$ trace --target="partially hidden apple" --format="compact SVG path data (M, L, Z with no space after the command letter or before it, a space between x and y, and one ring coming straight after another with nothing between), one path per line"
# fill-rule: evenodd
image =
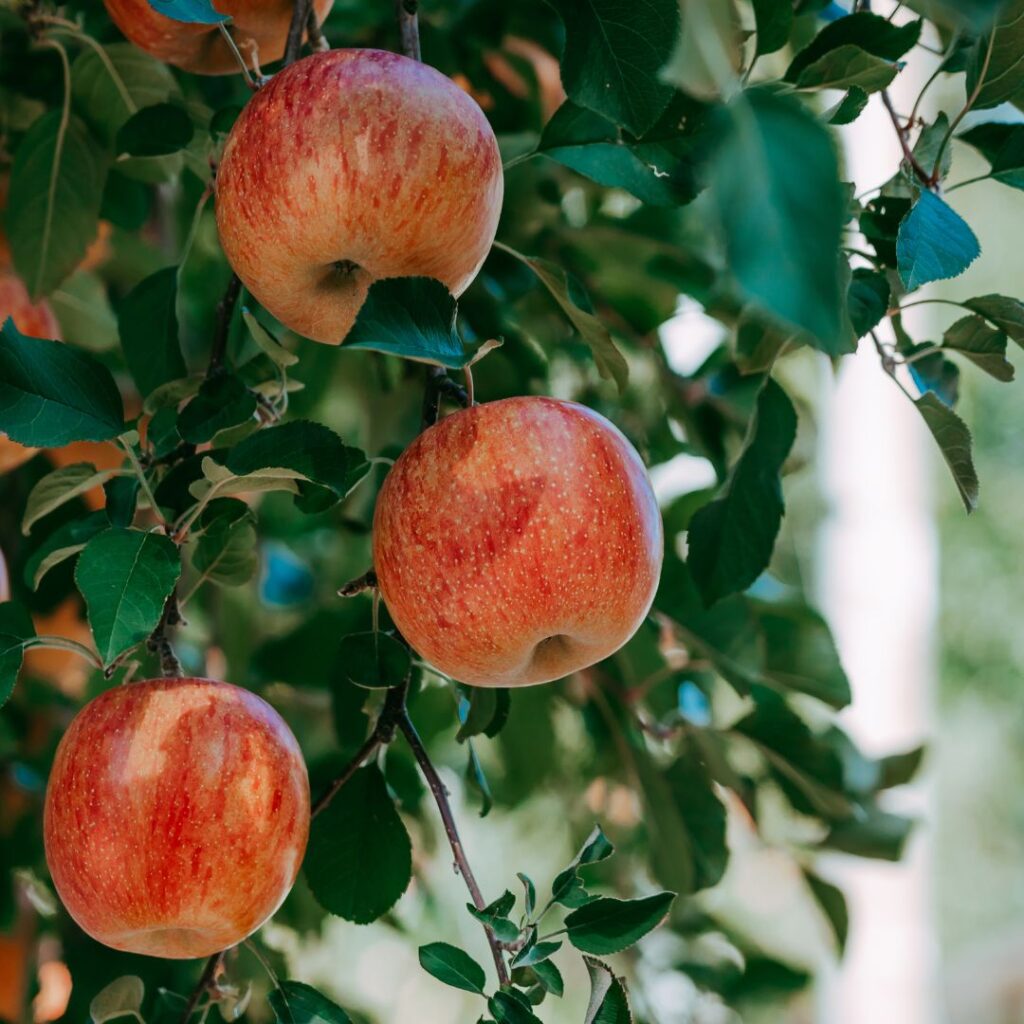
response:
M301 864L309 830L310 804L307 771L295 738L277 712L255 694L223 682L186 678L123 684L99 695L76 716L58 746L46 793L43 823L46 859L59 896L75 921L93 938L116 949L174 959L205 957L240 942L268 919L288 894Z
M503 172L496 138L486 118L473 99L435 69L392 52L344 49L309 56L279 73L251 99L231 130L216 177L216 215L222 246L233 269L259 302L288 328L317 341L338 344L346 337L374 279L404 276L437 278L458 296L474 279L494 240L503 194Z
M24 335L54 340L60 340L60 328L55 316L45 300L33 303L27 289L19 277L10 268L0 267L0 327L8 317L12 318L17 329ZM35 455L36 449L23 446L11 440L5 434L0 434L0 474L15 468Z
M8 571L5 558L1 549L0 551L0 602L4 602L10 600L11 592Z
M104 0L108 14L127 39L155 58L194 73L213 75L233 73L239 71L237 61L216 25L180 22L166 16L150 5L149 0ZM229 30L244 57L268 63L283 57L294 5L291 0L216 0L215 10L232 18ZM315 9L318 22L323 22L334 0L315 0Z
M373 559L380 590L393 621L411 646L442 672L468 685L506 687L551 681L593 664L615 652L635 633L649 610L658 583L663 555L662 520L644 465L626 438L604 417L576 403L541 397L521 397L475 406L449 416L420 435L391 468L378 497L373 526Z

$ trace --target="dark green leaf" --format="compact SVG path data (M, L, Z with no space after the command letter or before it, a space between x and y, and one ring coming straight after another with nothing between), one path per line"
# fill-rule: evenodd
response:
M913 780L919 769L925 753L925 747L921 746L900 754L890 755L882 758L878 761L879 777L877 788L881 790L904 785Z
M480 687L461 687L463 695L460 702L460 727L456 737L459 742L476 735L485 735L491 739L500 732L508 718L511 702L509 690L502 688Z
M90 627L104 666L108 666L123 652L145 640L157 625L165 603L180 575L181 567L178 548L169 538L161 534L112 527L98 534L90 540L79 557L75 573L76 583L86 602Z
M178 430L183 440L198 445L210 441L219 431L251 421L257 409L257 397L238 376L226 373L216 375L204 381L197 394L180 413L178 419Z
M524 886L524 901L525 913L528 918L532 917L536 906L536 887L532 880L528 876L521 872L516 874Z
M130 117L118 130L115 143L115 151L118 155L125 154L133 156L160 156L174 153L188 145L194 135L194 126L187 112L181 107L172 103L160 103L141 109Z
M608 897L601 897L570 913L565 920L569 941L583 952L602 955L618 952L634 944L659 925L668 912L675 898L673 892L661 892L648 897L631 900L620 900Z
M111 525L119 527L128 527L134 522L141 482L134 476L115 476L106 482L103 487L105 499L105 509Z
M9 601L0 603L0 708L9 699L13 691L22 662L24 649L24 641L37 635L29 612L18 604Z
M61 467L45 475L35 484L26 501L21 527L26 537L35 523L65 503L103 483L111 471L97 471L93 465L88 463L77 463Z
M793 6L790 0L753 0L756 30L756 55L772 53L783 48L788 43L793 21Z
M1014 380L1014 367L1006 360L1007 335L1002 331L990 327L980 315L972 315L956 321L943 335L943 347L960 353L995 379L1006 382Z
M11 174L5 226L15 266L33 297L49 294L78 266L97 233L108 159L78 117L71 116L65 126L61 110L52 110L37 120L17 147Z
M796 83L798 89L850 89L855 87L868 94L885 88L893 81L899 69L897 65L871 54L855 45L844 45L825 54L802 70Z
M513 968L533 966L549 958L562 947L562 941L545 941L524 947L514 958L512 964Z
M789 398L774 380L767 378L760 394L743 449L721 496L699 510L692 518L689 530L690 567L706 605L749 586L767 568L784 511L780 474L796 436L797 417Z
M651 127L668 104L673 92L659 75L670 58L679 31L680 17L678 0L652 0L639 6L624 0L587 0L586 4L571 0L548 0L564 21L566 32L564 51L561 60L562 84L573 101L606 117L638 136Z
M354 685L368 689L389 688L402 685L408 677L411 669L411 655L407 646L388 634L377 631L350 634L343 638L339 650L339 663L347 679Z
M909 292L933 281L955 277L962 273L980 254L980 245L968 224L941 199L930 191L923 191L901 224L897 238L896 251L900 277Z
M847 91L843 98L823 115L825 120L831 124L840 126L852 123L859 117L867 105L869 98L869 94L857 85Z
M774 316L811 334L810 343L833 356L850 350L842 308L838 256L847 206L833 140L828 130L794 99L760 90L749 90L731 105L728 128L711 167L712 194L723 230L729 265L743 291Z
M909 344L902 349L904 355L911 360L908 367L914 381L921 393L931 392L945 405L952 408L959 399L960 368L932 346L927 344Z
M920 37L922 22L918 20L902 25L896 25L880 15L862 11L829 22L808 45L795 56L785 75L786 80L794 83L798 81L803 71L825 55L842 47L854 45L876 57L892 62L896 61L911 49Z
M542 1024L527 1006L517 998L517 992L506 990L502 990L495 993L488 1001L488 1009L497 1024Z
M463 950L443 942L436 942L419 948L419 961L424 970L445 984L472 993L483 994L486 978L483 968Z
M1024 189L1024 124L999 122L990 122L977 125L958 136L960 140L976 148L991 164L991 176L996 180L1013 188Z
M284 981L268 995L268 1002L278 1024L351 1024L351 1018L336 1004L311 986L296 981Z
M344 350L367 349L454 369L461 369L475 362L493 348L500 345L500 341L466 342L461 338L456 325L457 304L455 299L441 282L425 277L401 277L378 280L371 285L354 325L345 340Z
M959 416L941 402L936 396L928 392L914 402L935 439L950 470L967 511L971 512L977 506L979 487L977 475L973 464L970 432Z
M973 97L973 109L982 109L994 107L1007 101L1020 99L1024 91L1024 0L1011 0L1002 10L991 34L980 35L971 52L967 63L965 88L968 95Z
M848 934L849 920L845 897L840 889L809 871L804 870L804 876L810 889L830 924L840 953L844 951Z
M866 814L835 824L822 845L857 856L896 862L901 859L906 841L913 827L913 823L910 819L871 807Z
M561 973L553 961L546 960L533 965L530 969L545 990L555 996L560 997L564 994L564 983Z
M26 562L23 574L26 584L36 589L44 576L55 566L79 553L94 536L111 525L106 511L97 511L82 519L74 519L62 525L47 537L32 553Z
M123 300L118 311L118 328L122 346L130 372L144 398L166 382L186 377L187 369L181 351L176 310L177 288L177 267L166 267L143 279Z
M600 374L606 379L614 379L621 393L628 382L628 365L612 339L607 329L593 313L586 294L564 269L549 261L534 257L528 257L500 243L496 243L496 247L508 253L528 266L539 278L592 351Z
M879 324L888 310L891 294L889 283L884 274L867 268L857 268L853 270L847 293L848 311L855 335L859 339Z
M124 431L122 399L110 371L90 355L58 342L24 337L8 318L0 330L0 431L19 443L36 447L58 447L82 440L98 441L109 440Z
M306 878L316 899L327 911L359 924L370 923L389 911L408 887L412 872L410 839L387 790L384 778L377 766L372 765L361 769L342 787L325 809L313 819L304 865Z
M1024 348L1024 303L1016 299L996 294L991 294L967 300L963 305L983 316Z
M569 905L564 902L574 894L582 890L582 884L578 874L579 868L605 860L614 853L614 846L607 838L599 825L596 824L571 864L559 873L552 884L552 901ZM575 900L571 900L571 906L580 905Z
M621 978L617 977L608 965L592 957L585 956L584 960L590 977L591 992L584 1024L632 1024L633 1020L629 1008L625 984Z
M238 586L250 580L258 567L257 540L254 524L255 517L247 504L243 501L225 498L212 501L203 512L199 522L200 536L192 557L193 568L205 579L224 586Z
M218 12L210 0L149 0L149 6L158 13L173 20L184 23L214 25L228 21L230 16Z

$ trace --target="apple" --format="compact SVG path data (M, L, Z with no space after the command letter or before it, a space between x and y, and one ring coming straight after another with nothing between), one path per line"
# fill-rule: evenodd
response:
M146 0L104 0L108 14L127 39L155 58L194 73L216 75L238 72L238 64L216 25L178 22L160 13ZM232 16L230 30L242 54L248 59L251 55L264 64L283 57L294 5L292 0L216 0L214 7L220 13ZM315 0L315 9L318 22L323 22L334 0Z
M469 685L504 687L529 685L557 679L611 655L633 635L649 611L658 582L663 554L662 526L657 503L641 459L623 435L607 419L579 404L544 397L520 397L485 404L454 413L418 436L391 469L378 496L373 527L373 558L380 591L393 621L410 645L444 674Z
M9 577L6 562L2 550L0 550L0 603L10 600L11 593L10 590Z
M276 711L255 694L229 684L204 679L184 678L128 683L103 692L76 716L58 746L46 793L44 813L45 854L57 892L74 920L94 939L118 950L176 959L204 957L234 945L256 930L275 912L291 888L302 861L310 823L309 781L296 739Z
M473 99L435 69L395 53L366 49L343 49L312 55L281 71L251 99L231 130L216 177L216 214L222 245L229 263L255 298L287 327L317 341L338 344L346 337L374 279L423 275L441 280L456 296L468 288L493 243L503 195L503 172L496 138L486 118Z
M51 340L60 338L60 328L55 316L46 301L33 303L25 286L19 277L10 268L0 267L0 326L9 317L13 318L14 324L22 334ZM30 459L37 450L23 446L0 434L0 474L10 471Z

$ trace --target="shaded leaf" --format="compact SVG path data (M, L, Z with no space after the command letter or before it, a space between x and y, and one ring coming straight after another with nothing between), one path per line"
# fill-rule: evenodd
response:
M890 284L883 273L866 268L854 268L847 293L847 302L850 319L856 338L861 338L880 323L885 316L888 309L891 296Z
M847 91L843 98L823 115L824 119L830 124L840 126L852 123L859 117L867 105L870 95L862 88L855 86Z
M581 951L601 955L618 952L634 944L656 927L667 914L676 896L670 892L661 892L648 897L631 900L620 900L609 897L601 897L575 910L566 917L565 924L570 942Z
M200 518L199 525L201 535L192 556L192 565L202 578L224 586L238 586L250 580L258 568L257 540L254 524L254 514L245 502L229 499L216 499L209 504Z
M1006 360L1007 335L1002 331L990 327L980 315L972 315L956 321L943 335L943 346L960 353L995 379L1005 382L1014 380L1014 367Z
M632 1024L633 1019L629 1008L625 983L621 978L617 977L608 965L592 957L584 956L584 960L590 978L591 992L584 1024Z
M257 397L241 379L233 374L223 373L204 380L198 392L178 415L178 430L183 440L197 445L211 441L218 432L253 420L257 407Z
M90 1003L89 1012L93 1024L104 1024L108 1021L125 1016L134 1016L141 1021L141 1009L145 991L143 981L138 976L128 975L117 978L102 989L95 995Z
M808 45L796 54L785 74L786 81L796 83L804 70L829 53L845 46L856 46L874 56L891 62L896 61L913 47L920 37L923 22L919 20L900 25L894 24L884 17L870 12L860 11L851 15L839 18L826 24Z
M977 110L994 107L1006 101L1018 99L1024 91L1024 0L1011 0L1001 10L992 32L979 36L968 58L965 87L967 94L974 97L973 108Z
M984 317L1024 348L1024 303L1016 299L996 294L991 294L967 300L963 305Z
M876 92L887 87L894 79L899 69L896 65L873 55L855 45L844 45L827 53L801 71L796 83L799 89L850 89L855 87L866 93Z
M980 254L980 245L968 224L941 199L930 191L922 191L910 211L900 225L896 246L897 261L900 276L906 288L912 291L932 281L955 277L962 273Z
M771 53L781 49L788 43L793 21L793 5L790 0L753 0L753 6L757 36L756 41L756 54L761 55Z
M970 513L977 505L979 488L978 479L973 463L971 448L972 444L970 432L960 417L929 392L917 399L915 404L936 441L953 477L966 509Z
M12 693L22 664L25 641L35 636L35 628L31 617L26 609L15 602L8 601L0 603L0 708L9 699Z
M84 518L74 519L62 525L47 537L30 555L25 565L23 576L27 584L34 589L38 588L40 581L52 568L83 550L88 541L111 524L105 511L97 511Z
M354 685L369 689L397 687L403 684L411 672L411 654L407 646L391 635L376 630L350 634L342 638L338 656L339 664L347 679Z
M27 498L21 526L23 534L28 535L35 523L65 503L93 488L102 485L111 474L110 470L97 471L94 465L87 463L77 463L61 467L45 475L35 485Z
M419 947L419 961L424 970L445 984L472 993L483 994L487 978L483 969L470 955L458 948L442 941Z
M314 988L301 982L283 981L268 995L268 1002L274 1014L277 1024L351 1024L351 1018L336 1004Z
M1024 123L989 122L976 125L959 135L959 139L977 149L990 164L991 177L1004 184L1017 189L1024 189Z
M177 289L177 266L159 270L142 280L122 301L118 310L118 330L127 365L144 399L162 385L186 377L187 369L180 347L178 321L176 311Z
M845 898L841 890L806 869L804 875L810 889L826 917L831 927L836 940L837 948L840 953L844 952L849 928L849 917Z
M182 107L172 103L160 103L140 109L119 127L115 142L115 151L118 155L125 154L133 156L160 156L174 153L188 145L194 135L194 126L188 114Z

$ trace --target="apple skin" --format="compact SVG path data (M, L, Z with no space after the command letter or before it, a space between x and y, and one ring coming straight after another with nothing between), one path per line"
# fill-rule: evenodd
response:
M212 75L238 73L238 64L216 25L178 22L154 10L147 0L104 0L108 14L126 38L135 45L157 59L194 73ZM251 47L255 45L258 60L265 64L283 57L294 6L291 0L217 0L214 6L218 12L232 17L230 30L244 57L249 60ZM316 0L315 7L318 22L323 22L334 0Z
M11 596L9 577L5 558L1 549L0 552L0 603L9 601Z
M474 279L494 240L503 194L503 172L495 134L475 101L437 70L392 52L344 49L309 56L279 73L252 98L232 128L216 178L216 213L222 246L231 266L258 301L287 327L317 341L338 344L346 337L374 279L424 275L442 281L454 295L460 295Z
M275 912L291 888L301 864L310 826L309 778L297 742L277 712L255 694L223 682L188 678L129 683L103 692L76 716L58 746L46 793L43 825L46 857L56 889L73 919L93 938L115 949L173 959L202 958L234 945L256 930Z
M625 437L605 418L579 404L548 398L521 396L456 412L420 435L400 457L386 478L374 510L373 555L380 591L396 626L411 646L443 673L469 685L504 687L530 685L556 679L593 664L618 650L638 629L653 602L664 552L660 513L643 462Z
M60 328L55 316L46 301L33 303L25 286L19 277L10 268L0 267L0 326L9 317L13 318L15 326L24 335L60 341ZM21 446L0 432L0 474L7 472L28 461L38 449Z

